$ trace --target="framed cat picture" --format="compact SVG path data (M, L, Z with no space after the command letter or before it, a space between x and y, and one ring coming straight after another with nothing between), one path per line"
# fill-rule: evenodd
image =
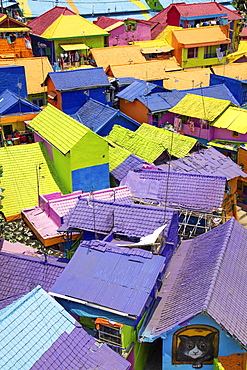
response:
M203 364L212 364L214 358L218 357L219 335L219 331L215 328L211 326L205 325L192 325L181 328L173 334L172 351L172 364L191 364L193 368L202 368Z

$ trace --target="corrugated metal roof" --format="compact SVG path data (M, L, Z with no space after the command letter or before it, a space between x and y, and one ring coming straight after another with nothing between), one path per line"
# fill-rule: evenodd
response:
M80 123L61 111L49 104L42 112L41 112L31 121L29 123L30 128L32 129L57 149L64 154L68 153L73 147L82 137L86 135L89 129Z
M44 146L40 143L34 143L35 144L9 146L0 148L0 162L3 167L3 176L1 179L1 187L4 188L4 197L1 202L3 207L2 211L4 212L5 216L12 216L20 213L22 209L34 206L38 204L37 175L37 167L41 162L39 188L40 194L45 194L60 191L66 191L57 177L53 164Z
M104 69L100 67L98 68L82 69L78 69L67 71L52 72L48 74L54 84L57 91L63 91L79 89L85 89L102 86L110 86L109 81L103 70Z
M163 334L167 331L205 311L217 324L222 326L234 339L241 342L247 348L247 333L245 329L247 325L246 308L246 300L242 298L247 296L247 288L246 284L247 272L245 263L247 256L246 240L247 236L247 230L233 218L232 219L208 232L197 237L192 240L183 242L177 250L172 258L167 272L167 276L160 291L160 301L151 319L147 325L142 336L146 338L154 338Z
M234 104L239 105L238 101L236 99L228 88L223 82L222 84L207 86L209 87L196 88L187 90L183 90L180 92L185 95L188 93L194 95L209 97L217 99L228 100Z
M83 241L77 249L73 257L64 272L51 289L52 293L60 294L71 297L83 300L101 306L113 309L137 317L141 315L147 303L149 295L154 287L158 277L164 266L165 258L158 255L154 255L150 252L133 248L118 247L114 244L97 241Z
M235 107L228 107L228 109L219 117L216 120L212 125L213 126L218 128L222 128L233 131L243 134L246 134L247 130L247 113L246 109L243 109Z
M225 33L221 30L220 26L210 26L208 27L189 28L180 30L175 30L174 29L173 34L177 41L179 43L186 46L187 45L204 45L217 44L217 45L221 44L230 43L230 39L226 37Z
M117 369L125 370L129 368L130 363L106 346L100 346L94 338L88 334L62 307L38 285L35 289L4 309L0 311L1 333L1 338L0 345L2 356L0 360L0 367L4 370L14 369L19 370L24 369L32 369L32 370L44 368L54 370L65 367L69 369L73 363L73 369L80 369L82 364L86 363L88 367L109 370Z
M143 81L135 81L132 83L116 95L118 96L118 97L129 101L132 102L136 99L143 95L146 96L155 89L160 89L161 91L165 90L161 87L158 87L158 86L152 83Z
M215 120L218 116L224 112L226 108L230 106L231 103L228 101L212 98L205 97L189 94L187 94L177 105L169 110L170 112L187 116L200 119L204 119L210 121Z
M127 185L135 197L157 200L164 202L170 207L182 207L195 210L199 210L205 212L211 212L218 208L222 207L222 204L225 192L226 178L224 177L208 176L199 174L170 172L153 170L140 170L135 172L130 171L121 183L123 185Z

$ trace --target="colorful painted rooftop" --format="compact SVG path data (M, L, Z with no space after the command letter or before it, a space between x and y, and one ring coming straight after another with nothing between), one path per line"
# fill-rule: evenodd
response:
M213 127L222 128L244 134L247 132L247 113L246 109L242 109L237 107L232 107L230 106L224 111L220 117L218 117L212 125Z
M7 218L21 213L21 209L37 205L38 203L38 193L42 194L59 191L64 191L63 186L58 179L51 160L45 148L42 143L36 143L32 144L13 146L8 146L0 148L0 160L3 170L3 175L1 179L1 188L4 189L2 203L2 210ZM39 171L39 189L37 183L37 171Z
M5 370L14 369L18 370L25 369L39 370L37 369L52 370L66 367L70 368L72 363L73 369L78 370L86 366L88 368L99 368L103 370L114 370L117 368L120 370L127 370L130 366L129 362L114 352L108 347L97 342L93 337L86 333L79 323L71 316L51 297L39 286L38 286L30 292L4 309L0 311L1 334L0 343L1 352L0 365L1 369Z
M141 338L155 338L201 313L205 312L217 323L226 330L229 335L242 344L243 348L247 349L247 333L245 329L247 325L246 310L246 301L242 298L247 296L247 288L245 283L247 276L247 270L244 262L247 257L246 241L247 230L233 217L232 219L208 232L189 241L182 242L172 258L159 294L161 299L143 333Z

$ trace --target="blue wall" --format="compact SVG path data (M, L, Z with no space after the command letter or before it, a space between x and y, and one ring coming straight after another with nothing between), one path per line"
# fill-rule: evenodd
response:
M62 111L70 115L73 114L79 110L84 103L90 98L94 99L105 104L106 104L106 95L104 94L105 90L105 87L97 87L99 88L82 90L66 91L61 93L62 97Z
M106 164L98 165L84 168L72 171L72 183L73 191L81 190L85 192L91 191L93 189L94 191L103 189L108 188L110 187L109 180L109 165L108 163Z
M27 88L26 83L25 68L22 66L18 66L12 65L10 66L1 66L0 69L0 82L1 80L0 89L0 94L1 94L7 89L12 92L21 97L27 97Z
M118 125L119 125L132 131L136 131L140 125L138 122L132 120L131 118L125 117L120 114L117 115L108 121L108 123L104 125L105 126L96 131L98 135L104 136L108 135L112 129L115 124Z
M209 325L219 330L219 349L218 356L224 356L229 355L235 353L246 353L241 348L239 344L235 341L224 331L208 316L204 314L202 314L187 322L185 326L190 325ZM182 328L182 326L178 326L166 335L165 334L163 340L162 363L162 370L170 370L174 369L188 370L192 370L192 364L172 364L172 343L173 335L177 330ZM208 370L213 370L213 365L207 365L203 364L203 369Z
M23 113L37 112L41 111L38 106L35 110L35 107L30 106L23 104L19 104L17 101L16 105L15 105L5 112L3 113L6 114Z

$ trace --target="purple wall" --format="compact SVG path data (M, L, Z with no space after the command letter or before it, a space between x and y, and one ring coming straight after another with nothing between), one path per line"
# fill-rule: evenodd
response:
M52 150L52 146L38 135L39 134L34 133L34 140L35 144L37 142L43 142L47 150L52 161L54 160Z
M109 41L109 46L124 45L129 45L129 42L138 41L147 41L151 40L151 37L150 26L146 24L139 22L137 22L137 26L135 31L125 31L125 26L123 25L111 31L110 32Z

